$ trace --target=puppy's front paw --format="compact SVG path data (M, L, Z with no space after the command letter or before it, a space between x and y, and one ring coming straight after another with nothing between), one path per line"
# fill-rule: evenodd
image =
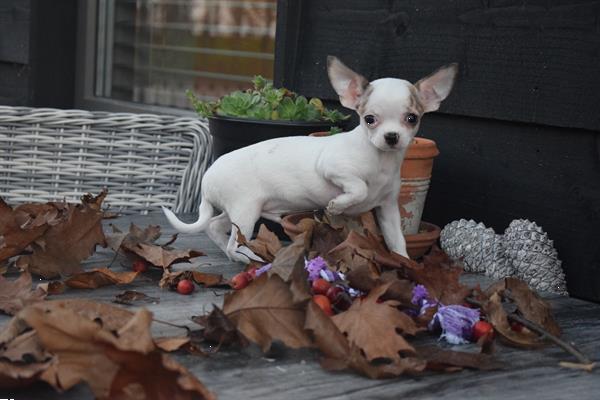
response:
M334 199L329 202L327 207L326 210L329 214L334 215L341 215L344 210L340 206L338 202Z

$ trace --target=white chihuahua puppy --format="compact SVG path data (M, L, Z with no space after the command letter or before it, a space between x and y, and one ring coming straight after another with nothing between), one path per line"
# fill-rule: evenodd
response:
M390 78L378 79L370 82L347 67L335 57L329 56L327 62L329 78L343 106L355 110L360 118L360 124L351 131L327 137L285 137L264 141L226 154L217 159L205 173L202 183L202 199L197 222L189 224L183 223L170 210L162 209L173 227L180 232L189 233L204 231L233 261L248 262L248 256L238 252L237 234L238 228L246 238L251 238L255 224L260 217L279 222L283 214L325 208L331 214L356 215L374 209L388 249L407 257L406 243L401 228L401 219L397 199L401 184L400 169L406 150L417 132L422 114L436 110L451 91L458 69L457 64L447 65L414 85L405 80ZM223 211L214 217L215 209Z

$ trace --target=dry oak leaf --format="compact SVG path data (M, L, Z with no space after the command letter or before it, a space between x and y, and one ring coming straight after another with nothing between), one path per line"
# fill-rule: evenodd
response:
M240 246L245 246L267 263L271 263L273 260L276 254L282 247L281 243L278 237L263 224L261 224L257 235L255 239L248 241L238 228L237 233L237 240Z
M515 304L520 312L526 319L544 327L547 331L556 336L560 336L560 327L553 318L550 305L536 294L524 281L513 277L509 277L497 282L488 288L485 292L488 296L496 292L501 296L508 296Z
M160 349L167 352L171 352L175 351L179 349L190 342L190 337L162 337L154 339L154 344Z
M32 290L32 276L28 273L22 273L16 280L9 280L0 275L0 311L10 315L13 315L22 309L31 304L44 300L46 293L41 289Z
M137 312L116 334L69 309L56 309L47 313L33 306L22 311L19 316L36 331L44 348L56 356L55 362L41 374L40 378L59 390L66 390L81 382L87 383L96 397L100 399L118 398L123 399L214 399L213 395L189 372L156 349L150 335L151 313L143 309Z
M65 281L66 286L73 288L84 289L93 289L105 286L111 285L130 284L139 274L139 272L128 271L124 272L115 272L107 268L99 268L73 275Z
M424 360L414 357L405 357L393 360L387 364L380 363L374 364L369 362L358 346L350 344L348 340L337 327L330 317L326 315L313 301L308 303L305 329L310 331L317 347L324 356L321 360L321 365L324 369L336 371L347 369L352 369L372 379L390 378L405 374L413 374L423 371L427 365Z
M144 293L132 290L128 290L116 295L113 302L121 304L130 305L137 303L159 303L160 299L158 298L149 296Z
M97 245L105 246L105 239L101 223L103 215L101 204L107 193L103 192L94 198L90 195L83 196L82 203L78 205L66 204L65 213L60 222L46 230L44 234L31 243L32 254L20 256L17 261L17 266L32 273L40 275L48 279L63 275L69 275L81 271L81 261L92 255Z
M302 304L294 304L293 294L288 284L285 283L281 277L275 274L269 275L263 274L242 290L231 292L225 295L223 310L224 314L232 321L238 330L244 337L260 346L264 352L269 349L273 340L280 340L288 347L293 348L312 347L312 342L304 328L306 306Z
M195 250L185 250L173 249L164 245L158 245L153 243L160 237L160 226L151 225L143 229L139 228L135 224L131 224L129 232L125 234L113 225L113 234L108 236L107 241L110 248L117 252L121 249L127 253L137 255L156 267L167 268L172 264L176 262L189 262L190 258L206 255L205 253ZM173 239L168 243L172 243Z
M5 260L13 256L20 254L29 244L42 235L50 227L44 224L35 226L28 225L26 228L22 226L24 220L30 217L25 211L19 209L18 207L14 210L0 198L0 261Z
M348 310L333 317L334 322L341 332L346 334L351 345L355 345L362 349L369 361L379 358L398 360L403 355L415 354L415 350L404 338L402 334L414 335L420 330L410 317L396 308L399 303L393 300L389 300L378 303L377 300L391 287L391 282L380 285L373 289L365 299L356 299Z

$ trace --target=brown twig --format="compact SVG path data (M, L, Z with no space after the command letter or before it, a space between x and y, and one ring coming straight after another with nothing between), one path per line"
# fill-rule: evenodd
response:
M588 358L571 344L562 340L545 329L541 326L525 318L514 313L508 314L507 315L508 320L519 323L530 330L551 341L556 345L575 357L580 363L589 365L595 363ZM481 308L483 303L469 296L466 301Z

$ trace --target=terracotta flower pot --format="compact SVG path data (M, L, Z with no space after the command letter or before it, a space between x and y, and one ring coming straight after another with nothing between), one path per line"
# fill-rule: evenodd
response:
M401 173L402 183L398 201L399 206L402 218L402 226L403 232L407 235L413 235L419 232L422 215L429 186L434 158L440 153L434 141L422 138L415 138L413 142L407 150L401 169Z
M411 259L415 259L423 256L439 238L440 234L440 228L433 224L425 222L421 222L419 233L412 235L404 235L407 243L407 251ZM301 220L307 218L313 218L313 212L301 212L299 213L289 214L284 217L281 224L285 233L291 238L293 239L298 235L302 233L302 228L298 225Z

